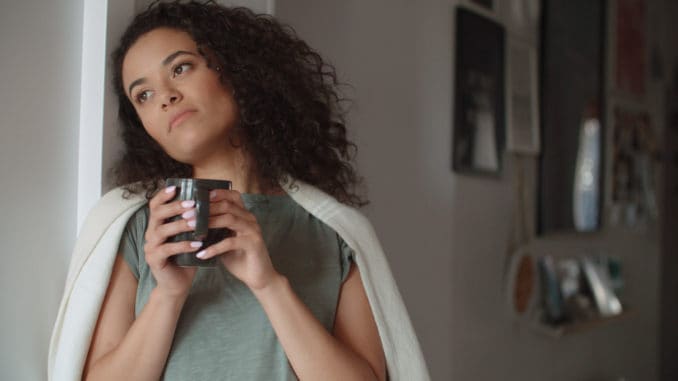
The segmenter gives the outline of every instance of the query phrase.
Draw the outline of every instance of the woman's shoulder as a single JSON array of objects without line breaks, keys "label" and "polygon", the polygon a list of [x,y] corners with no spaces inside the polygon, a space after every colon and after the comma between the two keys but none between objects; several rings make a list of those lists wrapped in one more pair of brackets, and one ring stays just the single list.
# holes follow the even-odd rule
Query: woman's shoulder
[{"label": "woman's shoulder", "polygon": [[133,208],[137,209],[146,203],[146,199],[141,195],[129,193],[124,187],[118,187],[109,191],[100,198],[92,208],[88,214],[86,221],[92,222],[111,221]]},{"label": "woman's shoulder", "polygon": [[313,186],[297,180],[291,185],[286,185],[285,188],[293,199],[311,214],[331,227],[347,242],[366,239],[377,238],[371,223],[365,215],[355,207],[341,203],[332,196]]},{"label": "woman's shoulder", "polygon": [[97,205],[106,206],[115,206],[119,205],[122,206],[136,204],[145,202],[146,198],[140,194],[130,192],[126,186],[120,186],[110,190],[103,195],[99,200]]}]

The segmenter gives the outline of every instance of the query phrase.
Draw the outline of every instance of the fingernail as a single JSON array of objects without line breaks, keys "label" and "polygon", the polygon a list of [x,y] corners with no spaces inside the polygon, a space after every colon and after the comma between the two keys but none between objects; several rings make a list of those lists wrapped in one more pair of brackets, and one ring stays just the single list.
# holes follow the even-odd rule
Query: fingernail
[{"label": "fingernail", "polygon": [[195,200],[188,200],[181,202],[181,206],[185,208],[189,208],[194,206],[195,204]]},{"label": "fingernail", "polygon": [[187,223],[189,227],[196,227],[196,220],[189,220]]},{"label": "fingernail", "polygon": [[181,215],[183,219],[188,219],[194,216],[195,216],[195,209],[192,209],[185,212]]},{"label": "fingernail", "polygon": [[194,248],[198,248],[202,246],[203,244],[202,242],[198,241],[194,241],[190,243],[190,246]]},{"label": "fingernail", "polygon": [[174,192],[174,191],[176,188],[176,186],[172,185],[173,186],[169,186],[165,188],[165,193],[170,193]]},{"label": "fingernail", "polygon": [[201,251],[196,254],[196,257],[200,258],[204,258],[206,254],[206,250],[203,250]]},{"label": "fingernail", "polygon": [[215,198],[217,194],[216,191],[212,190],[214,191],[210,191],[210,199],[214,199]]}]

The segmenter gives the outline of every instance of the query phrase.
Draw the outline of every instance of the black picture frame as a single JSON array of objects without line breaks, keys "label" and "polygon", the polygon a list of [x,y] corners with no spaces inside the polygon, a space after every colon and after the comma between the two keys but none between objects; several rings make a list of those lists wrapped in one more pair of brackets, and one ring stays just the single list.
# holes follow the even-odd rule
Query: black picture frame
[{"label": "black picture frame", "polygon": [[[557,233],[592,233],[600,230],[602,224],[604,185],[606,120],[607,102],[605,92],[607,35],[607,0],[580,0],[574,1],[552,0],[542,0],[540,76],[540,120],[542,148],[538,164],[537,235],[542,236]],[[585,143],[587,134],[583,134],[587,120],[598,123],[598,144]],[[588,190],[578,185],[584,177],[590,177]],[[584,162],[595,163],[588,165],[594,170],[582,171]]]},{"label": "black picture frame", "polygon": [[456,10],[456,33],[455,86],[452,153],[452,166],[454,171],[463,174],[498,176],[502,171],[502,156],[505,145],[505,79],[504,58],[505,32],[503,27],[495,21],[459,6]]},{"label": "black picture frame", "polygon": [[477,4],[488,9],[493,9],[493,5],[494,1],[492,0],[471,0],[471,3]]}]

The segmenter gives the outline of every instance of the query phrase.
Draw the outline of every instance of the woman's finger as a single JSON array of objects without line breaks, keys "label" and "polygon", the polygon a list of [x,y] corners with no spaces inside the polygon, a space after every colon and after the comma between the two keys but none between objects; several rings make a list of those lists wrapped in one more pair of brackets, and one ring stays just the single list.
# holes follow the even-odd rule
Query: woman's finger
[{"label": "woman's finger", "polygon": [[[161,223],[170,218],[179,215],[195,210],[195,200],[178,200],[176,201],[160,205],[158,205],[153,211],[153,218]],[[189,216],[184,218],[190,218]]]},{"label": "woman's finger", "polygon": [[210,215],[213,216],[230,213],[238,217],[252,222],[256,222],[256,217],[250,212],[242,206],[229,200],[224,199],[219,201],[210,203]]},{"label": "woman's finger", "polygon": [[167,243],[148,250],[145,249],[145,258],[149,264],[153,263],[156,264],[163,263],[170,257],[183,253],[195,252],[203,246],[203,242],[199,241],[179,241],[181,242]]},{"label": "woman's finger", "polygon": [[187,210],[193,208],[195,204],[192,200],[169,202],[175,197],[176,191],[176,186],[169,186],[160,191],[150,199],[149,204],[149,212],[150,210],[148,225],[149,228],[153,229],[158,225],[163,224],[166,219],[176,215],[184,213]]},{"label": "woman's finger", "polygon": [[166,223],[155,227],[155,229],[148,228],[145,235],[145,240],[156,245],[159,245],[165,242],[169,238],[178,234],[193,231],[195,230],[195,219],[186,220],[184,219],[180,219],[175,221]]},{"label": "woman's finger", "polygon": [[234,190],[224,189],[216,189],[211,191],[210,192],[210,201],[213,202],[219,202],[217,201],[227,200],[236,204],[244,208],[244,204],[240,192]]},{"label": "woman's finger", "polygon": [[213,228],[227,228],[239,234],[261,234],[260,228],[256,220],[252,221],[230,213],[228,213],[209,217],[208,227]]},{"label": "woman's finger", "polygon": [[149,207],[154,208],[169,201],[175,196],[177,186],[169,186],[159,191],[149,200]]},{"label": "woman's finger", "polygon": [[217,243],[211,245],[205,249],[197,253],[196,257],[200,259],[206,260],[211,258],[222,254],[236,251],[240,251],[244,250],[243,244],[245,240],[242,237],[229,237]]}]

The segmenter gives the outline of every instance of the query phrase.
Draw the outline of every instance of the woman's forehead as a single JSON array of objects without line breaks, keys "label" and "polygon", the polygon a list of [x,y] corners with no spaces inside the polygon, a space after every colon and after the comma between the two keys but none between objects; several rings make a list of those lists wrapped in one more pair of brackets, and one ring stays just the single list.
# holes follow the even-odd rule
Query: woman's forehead
[{"label": "woman's forehead", "polygon": [[140,36],[128,50],[123,60],[122,66],[123,82],[132,81],[135,75],[139,75],[144,71],[163,65],[163,61],[172,54],[178,51],[187,51],[193,53],[197,53],[197,47],[195,43],[188,33],[179,30],[167,28],[159,28],[150,31]]}]

